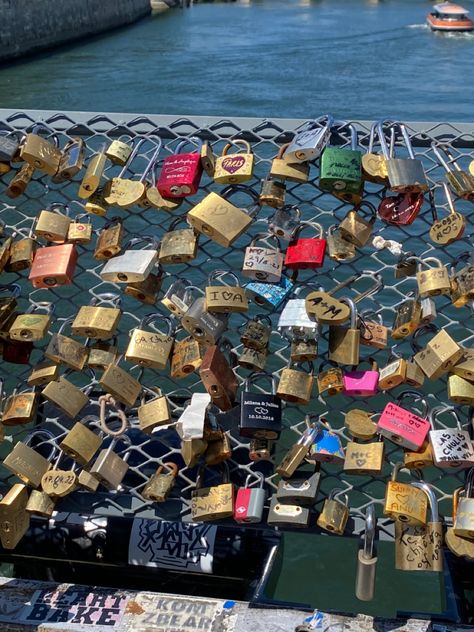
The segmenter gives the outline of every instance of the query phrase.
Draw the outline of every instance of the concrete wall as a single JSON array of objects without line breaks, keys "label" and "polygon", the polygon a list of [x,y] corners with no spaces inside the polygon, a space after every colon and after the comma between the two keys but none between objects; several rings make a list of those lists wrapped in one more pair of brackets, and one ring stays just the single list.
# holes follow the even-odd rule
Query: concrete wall
[{"label": "concrete wall", "polygon": [[12,58],[98,33],[131,23],[150,13],[150,0],[0,0],[0,60]]}]

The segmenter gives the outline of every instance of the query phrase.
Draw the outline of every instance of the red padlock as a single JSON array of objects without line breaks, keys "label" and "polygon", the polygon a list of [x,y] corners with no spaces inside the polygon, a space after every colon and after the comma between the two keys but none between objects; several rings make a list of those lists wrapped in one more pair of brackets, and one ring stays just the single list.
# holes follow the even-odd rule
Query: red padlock
[{"label": "red padlock", "polygon": [[378,215],[386,222],[395,225],[411,225],[418,215],[422,207],[424,200],[423,193],[401,193],[394,196],[384,196],[378,207]]},{"label": "red padlock", "polygon": [[[181,141],[177,146],[175,154],[164,159],[162,168],[157,183],[157,188],[159,192],[163,197],[172,198],[183,198],[194,194],[197,192],[203,171],[200,151],[202,147],[202,141],[196,137],[191,137],[190,139]],[[190,153],[179,153],[180,149],[190,141],[197,143],[198,151]]]},{"label": "red padlock", "polygon": [[[417,391],[404,391],[399,396],[395,403],[389,402],[385,407],[381,415],[377,424],[377,432],[392,441],[398,445],[413,451],[417,451],[421,448],[427,437],[428,433],[431,429],[431,425],[426,417],[428,412],[428,406],[426,402]],[[424,404],[423,417],[417,415],[410,411],[405,409],[400,406],[401,401],[408,396],[413,397]]]},{"label": "red padlock", "polygon": [[33,349],[33,342],[31,341],[26,342],[18,341],[13,342],[9,340],[6,340],[3,345],[3,361],[18,364],[29,364],[30,356]]},{"label": "red padlock", "polygon": [[265,480],[263,474],[259,472],[252,473],[259,479],[259,487],[249,487],[249,483],[251,475],[247,476],[244,487],[238,488],[234,508],[234,520],[238,522],[249,523],[254,523],[261,522],[266,496],[266,492],[263,487]]},{"label": "red padlock", "polygon": [[[323,237],[323,229],[320,224],[312,222],[302,222],[297,227],[293,233],[291,241],[287,249],[285,261],[285,266],[290,269],[298,270],[303,269],[315,269],[323,266],[327,241]],[[304,227],[310,226],[319,231],[319,236],[311,238],[300,238],[299,236]]]},{"label": "red padlock", "polygon": [[71,284],[74,273],[78,255],[76,248],[74,244],[64,244],[56,246],[48,246],[41,248],[36,252],[30,272],[29,279],[35,288],[49,288]]}]

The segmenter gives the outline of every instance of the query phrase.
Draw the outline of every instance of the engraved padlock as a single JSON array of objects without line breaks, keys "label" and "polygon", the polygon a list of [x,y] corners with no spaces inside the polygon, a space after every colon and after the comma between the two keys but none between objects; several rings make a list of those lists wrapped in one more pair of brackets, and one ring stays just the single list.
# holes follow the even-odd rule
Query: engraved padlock
[{"label": "engraved padlock", "polygon": [[257,306],[272,310],[278,309],[294,290],[294,284],[287,276],[282,276],[278,284],[273,284],[262,282],[250,282],[245,285],[246,294]]},{"label": "engraved padlock", "polygon": [[[281,401],[276,395],[276,379],[270,374],[262,371],[253,373],[246,379],[241,396],[241,415],[239,427],[239,431],[240,435],[245,437],[275,439],[279,437],[282,429],[282,418]],[[272,393],[260,392],[250,392],[250,387],[260,380],[266,380],[270,382],[272,387]]]},{"label": "engraved padlock", "polygon": [[[181,379],[192,373],[200,367],[202,363],[203,352],[199,343],[193,336],[188,336],[181,340],[176,339],[172,350],[170,376],[174,379]],[[185,331],[182,329],[179,331]]]},{"label": "engraved padlock", "polygon": [[82,371],[87,360],[88,354],[88,350],[85,345],[63,334],[64,329],[73,322],[74,317],[70,317],[63,322],[58,332],[53,334],[44,353],[46,358],[58,364],[62,364],[74,370]]},{"label": "engraved padlock", "polygon": [[325,501],[321,512],[317,520],[317,525],[321,528],[334,534],[339,535],[343,535],[349,516],[349,502],[348,495],[343,493],[344,503],[337,499],[338,492],[343,492],[342,488],[334,488],[330,493],[328,497]]},{"label": "engraved padlock", "polygon": [[185,223],[185,217],[177,217],[171,224],[161,239],[158,260],[162,265],[181,264],[196,259],[198,247],[198,234],[188,224],[186,228],[177,228],[180,223]]},{"label": "engraved padlock", "polygon": [[[134,364],[138,364],[145,367],[163,369],[166,367],[174,342],[174,327],[170,318],[166,317],[159,313],[145,315],[140,322],[139,326],[130,331],[130,340],[125,355],[125,359]],[[152,329],[147,326],[151,324],[161,322],[166,324],[167,329],[166,333],[161,332],[155,325]]]},{"label": "engraved padlock", "polygon": [[[440,330],[437,326],[430,324],[422,327],[414,333],[412,341],[412,347],[415,353],[414,360],[420,368],[429,379],[437,379],[442,375],[448,372],[459,360],[463,356],[464,351],[445,329]],[[435,336],[431,338],[423,349],[418,345],[418,337],[427,333],[435,333]]]},{"label": "engraved padlock", "polygon": [[[419,293],[422,298],[444,294],[449,294],[451,289],[451,285],[448,271],[446,267],[442,264],[440,260],[434,257],[428,257],[419,261],[416,275]],[[428,264],[432,262],[436,263],[433,267]]]},{"label": "engraved padlock", "polygon": [[[221,156],[216,159],[214,174],[214,181],[219,184],[232,184],[241,183],[249,180],[253,177],[254,157],[250,145],[246,140],[240,139],[236,139],[229,142],[224,146]],[[227,154],[233,146],[238,148],[243,147],[244,149],[232,154]]]},{"label": "engraved padlock", "polygon": [[[61,376],[56,380],[48,382],[42,391],[42,397],[57,407],[73,420],[89,402],[89,394],[96,384],[95,377],[93,374],[93,381],[84,389],[79,388],[65,377]],[[69,375],[71,371],[69,368],[65,375]]]},{"label": "engraved padlock", "polygon": [[[451,266],[451,275],[450,279],[451,287],[450,291],[452,304],[457,308],[461,307],[474,300],[474,263],[470,252],[465,252],[452,261]],[[468,263],[460,270],[456,271],[456,266],[462,261]]]},{"label": "engraved padlock", "polygon": [[[417,391],[411,391],[407,390],[400,393],[395,403],[391,402],[387,403],[379,418],[377,425],[377,431],[382,435],[398,445],[408,449],[416,451],[420,449],[425,441],[431,428],[431,424],[427,418],[428,410],[428,404]],[[421,416],[401,406],[401,402],[408,397],[411,397],[423,404],[423,409]]]},{"label": "engraved padlock", "polygon": [[110,394],[116,399],[127,407],[130,407],[134,405],[141,391],[141,386],[140,381],[136,379],[126,370],[118,366],[123,356],[119,356],[115,364],[110,364],[99,379],[99,383],[105,392]]},{"label": "engraved padlock", "polygon": [[154,502],[165,502],[175,485],[177,475],[179,470],[177,465],[172,462],[164,462],[156,471],[146,483],[141,494],[146,500],[150,500]]},{"label": "engraved padlock", "polygon": [[330,115],[326,115],[320,117],[309,123],[300,131],[297,132],[287,148],[284,155],[285,159],[288,163],[300,163],[318,158],[328,143],[330,139],[333,120]]},{"label": "engraved padlock", "polygon": [[185,279],[177,278],[171,284],[165,294],[161,302],[170,312],[180,318],[182,317],[193,302],[193,298],[191,289],[189,289],[189,284]]},{"label": "engraved padlock", "polygon": [[378,434],[378,440],[374,442],[373,441],[361,443],[358,439],[354,439],[348,442],[346,446],[346,452],[343,470],[348,474],[377,476],[382,473],[384,462],[384,444],[382,436]]},{"label": "engraved padlock", "polygon": [[88,424],[98,425],[99,419],[92,415],[88,415],[77,422],[73,426],[62,439],[59,445],[61,450],[80,465],[85,466],[92,460],[102,443],[103,437],[97,434],[92,430],[88,428]]},{"label": "engraved padlock", "polygon": [[78,256],[77,250],[74,244],[62,244],[55,246],[47,246],[38,249],[33,260],[28,278],[31,282],[34,288],[42,288],[47,289],[72,284]]},{"label": "engraved padlock", "polygon": [[206,298],[203,291],[199,288],[189,285],[188,289],[194,289],[203,294],[203,296],[197,297],[185,313],[181,321],[182,327],[190,334],[201,344],[211,345],[216,343],[220,336],[227,330],[229,314],[217,315],[206,310]]},{"label": "engraved padlock", "polygon": [[395,521],[399,521],[405,524],[413,526],[424,526],[427,522],[427,518],[428,498],[424,491],[417,488],[411,484],[403,483],[397,481],[397,475],[401,469],[405,469],[401,463],[394,465],[391,479],[387,484],[384,505],[384,515],[389,517]]},{"label": "engraved padlock", "polygon": [[9,335],[11,340],[28,341],[37,341],[41,340],[47,335],[51,322],[52,314],[54,310],[54,304],[49,302],[42,301],[35,304],[31,304],[25,314],[18,315],[9,329]]},{"label": "engraved padlock", "polygon": [[[248,309],[248,302],[245,289],[241,287],[237,275],[230,271],[222,270],[215,270],[209,274],[207,285],[205,290],[206,302],[206,310],[210,312],[223,313],[246,312]],[[234,285],[230,285],[224,281],[227,276],[234,281]]]},{"label": "engraved padlock", "polygon": [[97,239],[94,254],[94,258],[100,261],[108,260],[118,255],[122,249],[122,243],[124,231],[122,218],[116,216],[107,220],[103,228],[99,233]]},{"label": "engraved padlock", "polygon": [[[32,422],[36,420],[38,405],[38,393],[36,388],[21,391],[16,387],[10,396],[7,397],[3,407],[2,422],[3,426],[13,426],[24,425]],[[3,380],[1,384],[3,390]],[[3,391],[2,393],[3,400]]]},{"label": "engraved padlock", "polygon": [[[158,192],[165,197],[172,197],[183,198],[195,194],[198,190],[203,170],[201,158],[201,152],[203,141],[197,137],[193,136],[188,139],[180,140],[173,155],[167,156],[164,160],[157,184]],[[179,151],[188,144],[198,148],[194,151],[185,153]]]},{"label": "engraved padlock", "polygon": [[[45,209],[41,211],[37,218],[33,231],[36,236],[42,238],[48,242],[59,244],[63,243],[67,240],[69,227],[72,220],[69,216],[69,206],[61,203],[52,203]],[[58,209],[65,209],[66,215],[60,213]]]},{"label": "engraved padlock", "polygon": [[276,156],[272,161],[270,171],[270,176],[285,181],[304,183],[308,182],[310,167],[307,162],[303,162],[299,163],[288,161],[285,152],[290,145],[290,143],[286,143],[280,147]]},{"label": "engraved padlock", "polygon": [[358,148],[358,141],[357,130],[353,124],[337,122],[333,125],[339,135],[344,128],[348,128],[350,132],[350,148],[345,146],[339,147],[327,146],[322,153],[320,161],[320,167],[319,188],[332,194],[339,199],[352,203],[357,203],[361,201],[363,187],[361,162],[362,158],[361,152]]},{"label": "engraved padlock", "polygon": [[[70,243],[81,244],[88,244],[92,239],[92,226],[89,213],[78,213],[69,225],[67,239]],[[80,221],[84,218],[88,221]]]},{"label": "engraved padlock", "polygon": [[[362,247],[366,245],[372,233],[376,219],[377,213],[376,209],[373,204],[367,201],[362,201],[354,206],[346,215],[339,226],[339,230],[342,237],[353,244],[358,247]],[[362,216],[360,211],[369,212],[368,219]]]},{"label": "engraved padlock", "polygon": [[[143,391],[140,405],[137,410],[140,430],[148,434],[152,433],[155,428],[166,425],[171,424],[171,414],[168,400],[166,396],[162,394],[161,389],[157,388],[151,389],[143,385]],[[151,395],[153,397],[147,401],[147,395]]]},{"label": "engraved padlock", "polygon": [[[277,396],[282,400],[301,405],[308,404],[311,398],[314,379],[313,374],[314,370],[312,362],[298,363],[293,362],[290,357],[287,367],[282,370],[277,388]],[[308,364],[309,372],[300,369],[301,364]]]},{"label": "engraved padlock", "polygon": [[120,308],[121,302],[120,296],[116,294],[105,293],[94,295],[88,305],[81,306],[71,325],[71,330],[74,335],[83,336],[100,340],[107,340],[115,335],[122,313]]},{"label": "engraved padlock", "polygon": [[[242,272],[243,276],[260,281],[271,283],[279,282],[282,274],[283,260],[283,255],[281,251],[279,239],[274,235],[263,233],[257,233],[245,250]],[[269,242],[275,240],[276,247],[270,247]],[[258,242],[263,242],[264,246],[257,246]]]},{"label": "engraved padlock", "polygon": [[[317,377],[316,377],[319,395],[327,395],[332,396],[344,391],[343,371],[335,362],[323,360],[319,366]],[[330,368],[325,368],[328,364]]]},{"label": "engraved padlock", "polygon": [[[33,430],[24,441],[18,441],[13,447],[12,451],[3,459],[3,466],[19,478],[26,484],[36,488],[40,487],[42,475],[47,471],[50,466],[50,460],[57,451],[57,447],[54,442],[54,436],[50,431],[44,430]],[[50,448],[49,456],[45,457],[36,450],[28,445],[35,436],[46,437],[47,441],[43,440],[35,447],[39,447],[45,445]]]},{"label": "engraved padlock", "polygon": [[[59,143],[57,135],[53,134],[50,128],[43,124],[35,124],[27,134],[20,148],[20,158],[36,169],[42,171],[48,175],[53,176],[57,173],[60,163],[62,155],[59,147]],[[41,132],[47,132],[47,137],[38,135]],[[53,139],[53,143],[49,142],[49,137]]]},{"label": "engraved padlock", "polygon": [[66,144],[62,150],[58,168],[58,170],[51,180],[55,183],[61,183],[70,180],[79,173],[83,166],[85,155],[85,144],[83,139],[78,137],[72,137]]},{"label": "engraved padlock", "polygon": [[[433,408],[430,413],[430,421],[433,428],[429,433],[429,440],[431,445],[433,457],[433,461],[436,466],[442,468],[465,468],[474,466],[474,447],[468,431],[462,429],[461,421],[457,413],[454,409],[441,406],[442,407]],[[440,429],[435,428],[438,423],[441,413],[448,414],[455,418],[456,424],[455,428],[447,427]]]},{"label": "engraved padlock", "polygon": [[434,189],[430,189],[430,202],[433,224],[430,229],[429,235],[431,240],[436,244],[443,246],[448,245],[463,236],[465,228],[465,219],[463,215],[456,211],[450,191],[446,183],[442,181],[441,186],[444,192],[448,206],[449,211],[448,216],[439,221],[435,202]]},{"label": "engraved padlock", "polygon": [[391,190],[404,193],[419,192],[423,192],[428,190],[428,185],[422,161],[416,158],[405,125],[394,121],[391,126],[395,129],[399,128],[408,154],[408,158],[398,158],[390,156],[381,121],[377,128],[383,155],[386,163],[389,185]]}]

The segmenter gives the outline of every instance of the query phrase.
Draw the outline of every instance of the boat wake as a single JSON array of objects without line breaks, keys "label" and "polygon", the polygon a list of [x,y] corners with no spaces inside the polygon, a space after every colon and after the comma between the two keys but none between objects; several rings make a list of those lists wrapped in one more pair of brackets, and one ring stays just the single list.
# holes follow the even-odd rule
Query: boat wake
[{"label": "boat wake", "polygon": [[414,29],[420,29],[427,30],[431,27],[427,26],[429,25],[425,23],[423,24],[415,24],[407,25],[407,28]]}]

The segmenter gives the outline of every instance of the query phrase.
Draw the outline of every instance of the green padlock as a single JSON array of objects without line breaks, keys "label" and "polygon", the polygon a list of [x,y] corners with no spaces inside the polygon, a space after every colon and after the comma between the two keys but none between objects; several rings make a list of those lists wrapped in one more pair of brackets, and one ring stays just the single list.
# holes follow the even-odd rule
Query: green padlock
[{"label": "green padlock", "polygon": [[358,147],[357,132],[355,128],[352,124],[338,122],[335,126],[338,133],[345,128],[349,128],[351,135],[351,148],[343,147],[326,147],[322,153],[321,160],[319,186],[321,190],[329,192],[339,199],[355,204],[361,202],[363,186],[361,160],[362,162],[362,154]]}]

